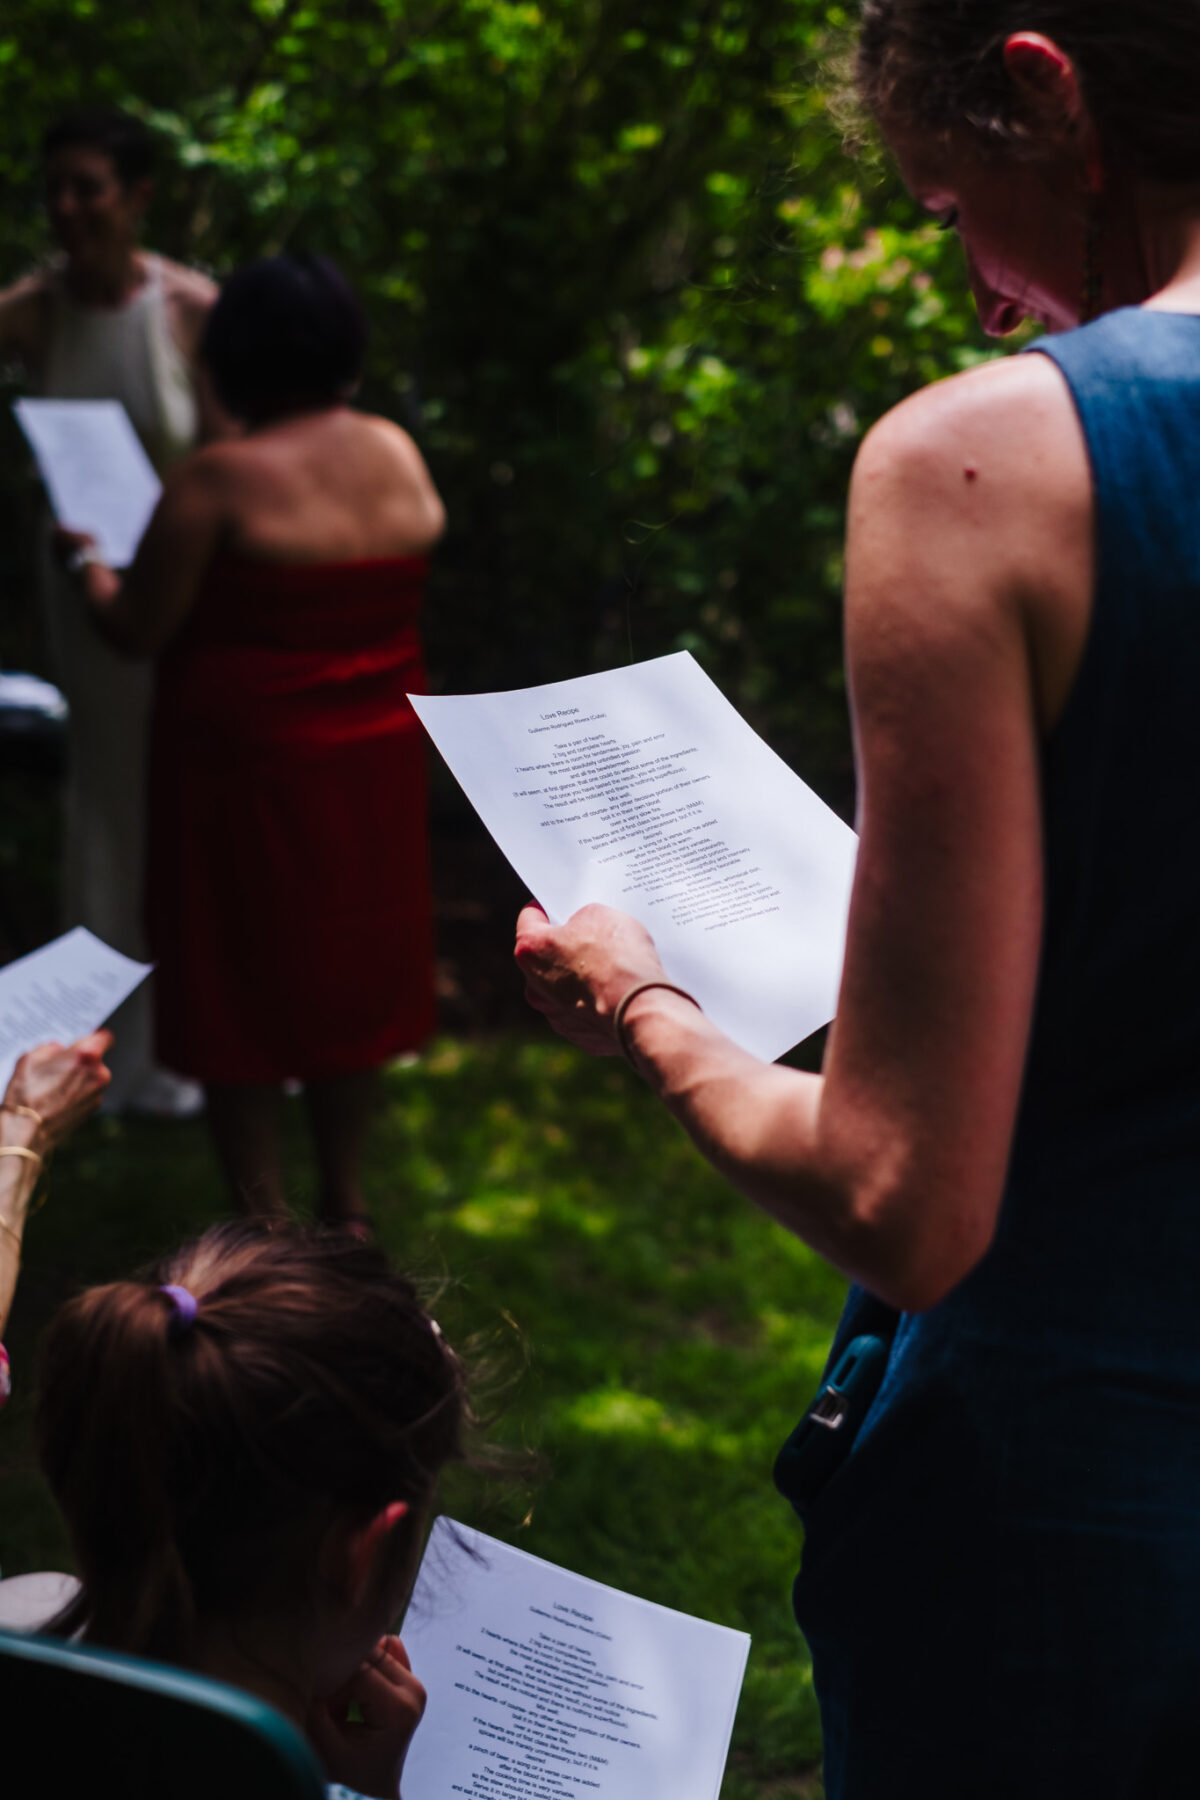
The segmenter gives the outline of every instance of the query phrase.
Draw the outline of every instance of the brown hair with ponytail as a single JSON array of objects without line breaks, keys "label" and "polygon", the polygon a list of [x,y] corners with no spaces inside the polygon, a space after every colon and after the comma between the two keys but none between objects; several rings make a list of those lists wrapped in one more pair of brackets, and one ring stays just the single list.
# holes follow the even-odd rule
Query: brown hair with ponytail
[{"label": "brown hair with ponytail", "polygon": [[[335,1521],[365,1522],[390,1501],[407,1500],[414,1524],[406,1539],[410,1553],[442,1466],[460,1454],[468,1415],[461,1367],[405,1279],[392,1272],[380,1252],[347,1235],[237,1224],[216,1227],[142,1278],[87,1290],[61,1309],[48,1330],[40,1358],[36,1420],[39,1458],[70,1531],[82,1582],[80,1594],[55,1625],[60,1632],[82,1627],[88,1640],[131,1652],[187,1662],[199,1622],[298,1604],[297,1581],[316,1570],[323,1537]],[[185,1287],[198,1303],[194,1322],[185,1324],[164,1283]]]},{"label": "brown hair with ponytail", "polygon": [[1027,120],[1022,116],[1018,91],[1006,74],[1002,50],[1011,34],[1026,31],[1044,34],[1073,60],[1104,151],[1132,176],[1166,184],[1200,180],[1200,112],[1195,101],[1200,67],[1200,0],[926,0],[863,0],[854,80],[861,100],[877,118],[900,128],[936,132],[964,126],[974,132],[982,146],[1013,155],[1032,147]]}]

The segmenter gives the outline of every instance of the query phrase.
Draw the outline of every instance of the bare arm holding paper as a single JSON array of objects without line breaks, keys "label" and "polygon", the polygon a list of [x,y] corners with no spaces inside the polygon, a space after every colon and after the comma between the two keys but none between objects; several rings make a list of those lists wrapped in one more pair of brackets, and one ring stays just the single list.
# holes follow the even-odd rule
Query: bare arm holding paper
[{"label": "bare arm holding paper", "polygon": [[176,634],[194,607],[210,564],[226,534],[230,517],[230,487],[226,446],[219,444],[192,453],[169,472],[164,488],[130,567],[121,579],[103,562],[86,564],[81,572],[84,593],[97,628],[113,647],[131,657],[155,657]]},{"label": "bare arm holding paper", "polygon": [[[431,705],[473,706],[488,771],[464,780],[454,749],[440,745],[500,842],[546,908],[521,915],[516,952],[532,1000],[559,1032],[592,1051],[613,1048],[612,1014],[633,985],[663,979],[690,990],[704,1011],[658,987],[633,1000],[624,1018],[635,1063],[704,1153],[738,1187],[855,1280],[904,1310],[933,1305],[973,1267],[989,1245],[998,1215],[1028,1040],[1040,943],[1040,806],[1027,628],[1007,599],[1005,555],[1016,527],[996,532],[996,567],[980,568],[979,600],[938,608],[928,596],[961,588],[959,574],[976,553],[954,515],[940,534],[911,532],[914,500],[903,452],[873,444],[860,460],[853,498],[847,600],[849,663],[855,714],[861,836],[853,880],[845,858],[840,893],[821,858],[830,833],[811,795],[803,801],[750,752],[739,762],[737,733],[713,734],[696,714],[696,754],[673,718],[668,741],[630,748],[633,725],[604,757],[665,755],[660,773],[644,762],[626,794],[604,795],[605,768],[562,809],[557,766],[573,736],[614,732],[604,704],[580,708],[568,730],[542,733],[525,781],[554,787],[542,816],[564,824],[527,823],[521,838],[497,798],[514,761],[495,739],[494,695]],[[569,846],[569,831],[609,840],[587,847],[612,862],[532,870],[526,850],[530,833]],[[820,1077],[765,1063],[834,1013],[838,1012]],[[639,842],[622,825],[645,816],[647,800],[663,829]],[[579,699],[541,690],[548,727]],[[691,799],[715,797],[728,773],[723,806],[684,810]],[[587,819],[586,812],[615,804],[627,812]],[[591,681],[637,681],[639,668]]]},{"label": "bare arm holding paper", "polygon": [[[99,1103],[110,1075],[102,1060],[112,1042],[111,1033],[94,1030],[65,1047],[53,1042],[42,1043],[24,1054],[8,1080],[0,1110],[0,1338],[4,1332],[17,1281],[23,1234],[30,1202],[43,1170],[45,1153],[70,1134]],[[0,1406],[5,1398],[4,1354],[0,1345]]]},{"label": "bare arm holding paper", "polygon": [[[960,470],[929,452],[926,411],[952,403],[934,389],[877,426],[858,458],[851,498],[847,558],[847,656],[859,782],[859,845],[836,1018],[820,1077],[765,1066],[722,1031],[722,1021],[661,990],[649,990],[628,1008],[628,1036],[637,1065],[709,1158],[732,1182],[864,1287],[906,1311],[932,1306],[974,1269],[992,1240],[1004,1188],[1033,1012],[1042,919],[1038,695],[1052,680],[1033,663],[1050,630],[1025,616],[1028,519],[1047,517],[1038,478],[1013,446],[985,497],[965,499]],[[592,908],[557,927],[527,910],[519,924],[517,954],[532,996],[557,1029],[579,1041],[602,1028],[633,979],[653,979],[658,965],[632,922]],[[804,833],[802,816],[784,808],[775,821],[780,836]],[[654,942],[670,979],[679,977],[656,927]],[[779,983],[792,985],[791,969],[779,962]],[[980,507],[993,528],[981,536]]]},{"label": "bare arm holding paper", "polygon": [[59,525],[58,540],[62,554],[73,548],[89,553],[77,572],[98,631],[115,649],[136,657],[154,655],[174,635],[191,609],[225,521],[220,453],[189,456],[168,475],[165,487],[153,469],[123,407],[117,401],[18,400],[13,408],[34,452]]},{"label": "bare arm holding paper", "polygon": [[70,1042],[96,1031],[129,994],[146,978],[151,969],[110,948],[81,926],[0,970],[0,1093],[7,1086],[20,1056],[46,1041]]},{"label": "bare arm holding paper", "polygon": [[855,849],[854,835],[744,722],[690,656],[683,653],[613,672],[514,693],[459,697],[411,697],[414,707],[505,853],[558,923],[591,901],[622,908],[652,933],[671,980],[691,990],[704,1009],[731,1037],[758,1055],[775,1058],[829,1020],[835,1007]]},{"label": "bare arm holding paper", "polygon": [[21,399],[13,408],[33,451],[57,520],[63,527],[94,540],[99,556],[113,568],[124,568],[132,561],[162,489],[160,482],[120,402],[113,400]]},{"label": "bare arm holding paper", "polygon": [[20,1249],[27,1211],[45,1151],[68,1134],[98,1104],[109,1076],[102,1059],[113,1039],[97,1028],[150,971],[101,943],[81,927],[0,970],[0,1151],[0,1332],[6,1321],[16,1282]]}]

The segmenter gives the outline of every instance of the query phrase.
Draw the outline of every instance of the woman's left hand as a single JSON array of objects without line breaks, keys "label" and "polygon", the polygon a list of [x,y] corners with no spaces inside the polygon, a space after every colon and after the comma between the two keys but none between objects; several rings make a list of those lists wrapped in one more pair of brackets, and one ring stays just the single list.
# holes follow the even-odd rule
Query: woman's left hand
[{"label": "woman's left hand", "polygon": [[111,1077],[103,1059],[113,1041],[111,1032],[101,1029],[65,1047],[51,1041],[26,1052],[17,1063],[3,1098],[4,1106],[26,1108],[39,1116],[42,1122],[38,1130],[38,1148],[47,1148],[65,1138],[96,1108]]},{"label": "woman's left hand", "polygon": [[91,534],[56,525],[51,536],[54,551],[62,565],[79,579],[87,599],[93,606],[102,607],[110,603],[121,590],[122,583],[119,575],[96,556],[86,554],[95,548],[95,539]]},{"label": "woman's left hand", "polygon": [[[374,1655],[336,1693],[314,1700],[308,1714],[306,1729],[331,1778],[363,1795],[397,1800],[404,1757],[426,1706],[426,1690],[413,1674],[406,1650],[398,1637],[391,1634],[380,1639]],[[358,1708],[359,1720],[349,1718],[351,1706]]]},{"label": "woman's left hand", "polygon": [[596,903],[581,908],[562,926],[551,926],[542,907],[530,903],[517,920],[515,958],[526,980],[526,998],[558,1033],[594,1055],[621,1055],[613,1029],[613,1016],[623,996],[639,983],[666,979],[650,934],[634,918]]}]

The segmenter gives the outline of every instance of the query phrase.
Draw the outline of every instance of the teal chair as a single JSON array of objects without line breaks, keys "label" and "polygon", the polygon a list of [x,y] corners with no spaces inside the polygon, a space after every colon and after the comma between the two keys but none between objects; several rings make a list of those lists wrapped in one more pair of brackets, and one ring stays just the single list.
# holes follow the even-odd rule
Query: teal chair
[{"label": "teal chair", "polygon": [[314,1754],[299,1731],[270,1705],[232,1686],[165,1665],[50,1638],[0,1631],[0,1790],[12,1800],[82,1800],[90,1794],[116,1800],[325,1800],[325,1781]]}]

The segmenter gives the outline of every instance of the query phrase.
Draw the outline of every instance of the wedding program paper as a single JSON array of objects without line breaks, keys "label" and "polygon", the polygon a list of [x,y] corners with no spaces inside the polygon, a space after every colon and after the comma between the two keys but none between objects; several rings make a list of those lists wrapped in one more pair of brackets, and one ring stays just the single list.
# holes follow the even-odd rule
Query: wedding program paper
[{"label": "wedding program paper", "polygon": [[745,1048],[771,1061],[834,1017],[857,842],[855,835],[751,729],[687,652],[612,671],[525,690],[469,696],[409,696],[415,710],[495,840],[554,922],[561,923],[586,902],[600,902],[630,913],[649,929],[669,979],[690,991],[717,1025]]},{"label": "wedding program paper", "polygon": [[32,449],[56,518],[64,528],[91,534],[102,560],[115,570],[129,566],[161,493],[161,484],[120,401],[18,399],[13,405],[17,419]]},{"label": "wedding program paper", "polygon": [[36,951],[0,969],[0,1097],[6,1089],[18,1058],[31,1048],[51,1040],[66,1044],[99,1028],[123,1000],[145,979],[152,969],[115,951],[80,926]]},{"label": "wedding program paper", "polygon": [[405,1762],[403,1790],[406,1800],[717,1800],[750,1642],[746,1634],[680,1613],[579,1576],[442,1518],[433,1528],[402,1634],[415,1673],[428,1690],[428,1705]]}]

